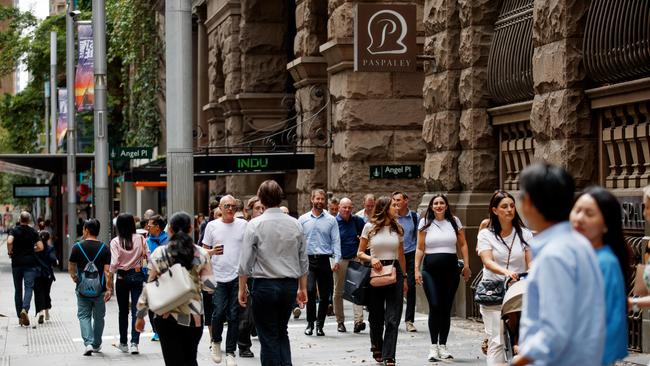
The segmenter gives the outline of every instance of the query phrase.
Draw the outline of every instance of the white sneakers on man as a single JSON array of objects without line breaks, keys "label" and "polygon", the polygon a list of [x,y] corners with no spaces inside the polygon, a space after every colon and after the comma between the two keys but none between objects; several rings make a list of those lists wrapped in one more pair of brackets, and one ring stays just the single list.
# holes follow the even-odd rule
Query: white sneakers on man
[{"label": "white sneakers on man", "polygon": [[439,358],[442,359],[453,359],[453,356],[448,352],[447,347],[446,345],[438,345],[438,350]]},{"label": "white sneakers on man", "polygon": [[93,351],[93,349],[92,345],[88,345],[84,347],[86,348],[85,349],[83,355],[86,356],[91,356]]},{"label": "white sneakers on man", "polygon": [[433,344],[431,345],[430,346],[430,350],[428,356],[428,361],[430,362],[434,362],[438,361],[440,356],[439,357],[438,346],[437,344]]},{"label": "white sneakers on man", "polygon": [[221,363],[222,359],[222,354],[220,346],[221,346],[221,343],[213,342],[211,344],[211,357],[214,363]]},{"label": "white sneakers on man", "polygon": [[237,364],[235,358],[233,354],[227,354],[226,357],[226,366],[237,366]]}]

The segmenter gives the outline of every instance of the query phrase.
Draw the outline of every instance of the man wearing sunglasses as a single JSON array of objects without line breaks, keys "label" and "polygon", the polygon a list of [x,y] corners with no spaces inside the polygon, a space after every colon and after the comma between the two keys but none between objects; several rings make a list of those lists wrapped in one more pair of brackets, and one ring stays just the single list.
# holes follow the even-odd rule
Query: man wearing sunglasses
[{"label": "man wearing sunglasses", "polygon": [[206,309],[206,320],[211,319],[212,330],[211,335],[211,358],[216,363],[220,363],[222,359],[222,352],[221,347],[224,320],[228,322],[225,350],[226,354],[226,366],[236,366],[235,353],[237,345],[240,306],[238,301],[239,283],[238,276],[239,260],[243,237],[246,229],[247,221],[234,217],[237,210],[237,201],[233,196],[227,195],[220,199],[221,218],[210,221],[206,227],[202,243],[207,250],[212,259],[213,271],[217,286],[212,297],[212,312]]}]

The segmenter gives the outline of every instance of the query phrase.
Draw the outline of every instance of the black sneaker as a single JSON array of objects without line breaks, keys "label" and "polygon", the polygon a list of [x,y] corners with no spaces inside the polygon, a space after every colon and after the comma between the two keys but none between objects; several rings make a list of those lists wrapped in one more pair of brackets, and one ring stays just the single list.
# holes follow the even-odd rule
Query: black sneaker
[{"label": "black sneaker", "polygon": [[363,322],[355,322],[354,327],[354,333],[359,333],[367,328],[365,322],[361,321]]},{"label": "black sneaker", "polygon": [[253,352],[249,349],[240,349],[239,352],[239,356],[243,358],[253,358],[254,356]]}]

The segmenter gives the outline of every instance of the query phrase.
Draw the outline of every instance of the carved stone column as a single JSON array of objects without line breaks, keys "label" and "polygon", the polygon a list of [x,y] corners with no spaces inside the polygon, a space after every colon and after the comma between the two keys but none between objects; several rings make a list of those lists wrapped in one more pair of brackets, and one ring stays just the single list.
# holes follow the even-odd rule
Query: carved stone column
[{"label": "carved stone column", "polygon": [[[333,131],[333,146],[330,152],[330,169],[328,187],[337,197],[350,196],[359,208],[363,195],[370,192],[380,195],[388,194],[395,190],[407,191],[414,202],[419,201],[425,187],[423,180],[370,180],[369,166],[388,164],[422,164],[426,147],[421,136],[425,111],[422,105],[423,73],[353,72],[353,32],[356,1],[345,2],[329,0],[328,42],[319,47],[321,52],[327,61],[331,99],[331,127]],[[411,1],[417,5],[421,14],[422,1]],[[418,35],[423,34],[421,22],[418,26]]]},{"label": "carved stone column", "polygon": [[598,145],[587,99],[582,86],[585,75],[582,50],[583,36],[589,1],[583,0],[563,0],[551,2],[543,0],[535,0],[533,14],[533,41],[534,45],[533,66],[533,77],[535,93],[531,114],[531,125],[536,142],[535,157],[563,166],[574,176],[578,187],[582,187],[594,181],[598,169],[597,165]]}]

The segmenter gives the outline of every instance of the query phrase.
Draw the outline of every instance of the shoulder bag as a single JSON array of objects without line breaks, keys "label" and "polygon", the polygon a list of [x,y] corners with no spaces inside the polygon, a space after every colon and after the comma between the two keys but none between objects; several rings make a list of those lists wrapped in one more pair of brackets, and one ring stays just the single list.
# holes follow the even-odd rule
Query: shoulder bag
[{"label": "shoulder bag", "polygon": [[[506,290],[505,285],[505,280],[495,280],[483,278],[477,285],[475,294],[474,301],[479,304],[488,306],[493,305],[502,305]],[[508,269],[512,250],[514,245],[514,241],[518,233],[513,232],[513,239],[509,247],[501,238],[501,240],[508,249],[508,256],[506,265],[506,269]]]},{"label": "shoulder bag", "polygon": [[[395,260],[393,260],[393,263],[389,265],[383,265],[381,270],[377,270],[372,267],[370,274],[370,285],[374,287],[381,287],[394,284],[397,282]],[[399,251],[399,244],[398,246],[396,256],[398,255]]]},{"label": "shoulder bag", "polygon": [[196,290],[189,271],[178,262],[172,265],[167,252],[167,247],[162,251],[164,257],[168,264],[168,269],[151,282],[147,282],[145,286],[147,293],[149,309],[158,315],[162,315],[174,309],[187,302],[188,297]]}]

